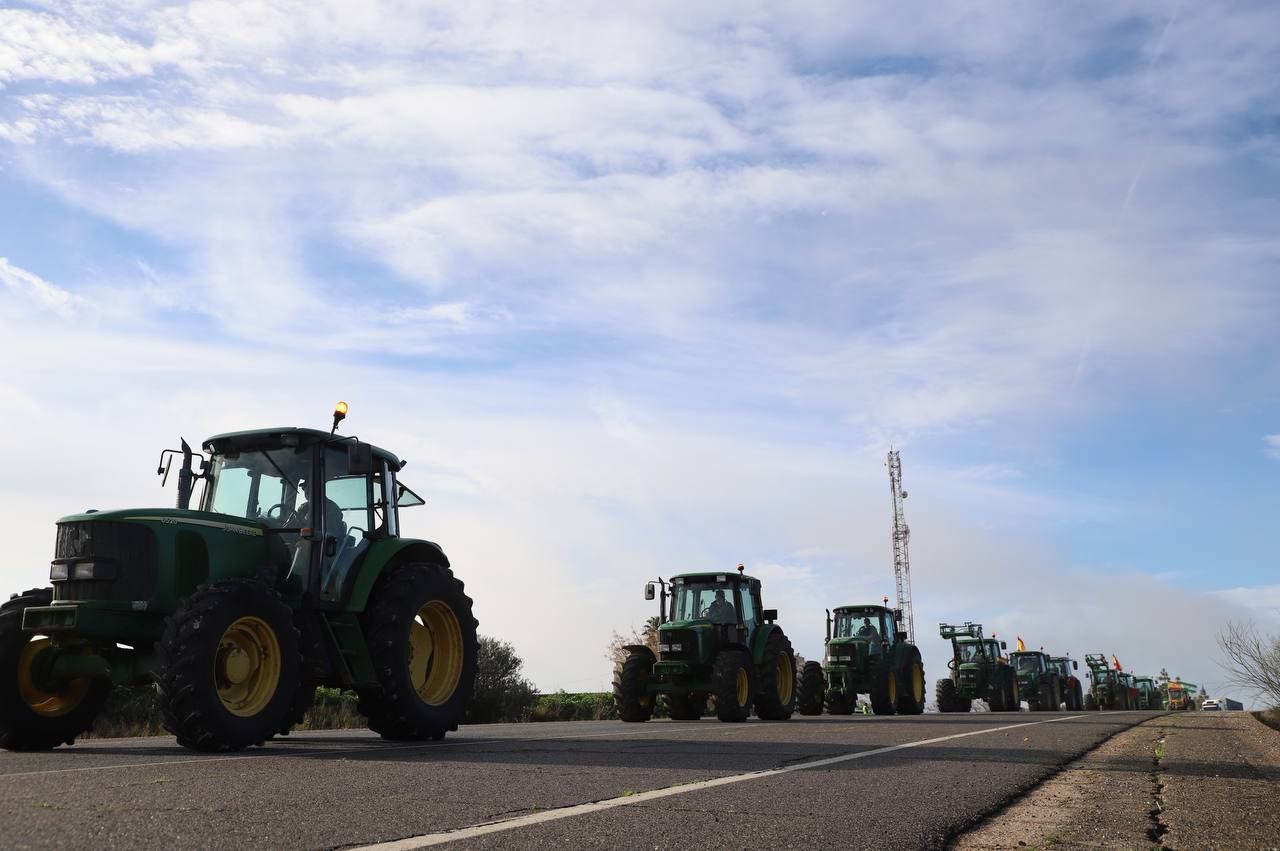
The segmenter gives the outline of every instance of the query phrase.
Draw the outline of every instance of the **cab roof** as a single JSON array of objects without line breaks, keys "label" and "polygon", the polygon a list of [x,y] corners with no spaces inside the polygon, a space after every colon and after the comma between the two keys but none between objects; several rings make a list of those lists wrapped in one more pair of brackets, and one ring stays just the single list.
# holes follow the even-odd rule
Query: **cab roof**
[{"label": "cab roof", "polygon": [[671,583],[697,581],[715,582],[720,581],[720,577],[724,577],[724,582],[732,582],[739,581],[754,582],[758,581],[753,577],[744,573],[740,574],[735,568],[730,570],[680,574],[672,577]]},{"label": "cab roof", "polygon": [[845,613],[851,610],[856,610],[863,611],[871,609],[892,613],[893,609],[880,603],[867,603],[865,604],[848,604],[836,607],[833,611],[835,614]]},{"label": "cab roof", "polygon": [[[276,427],[223,433],[207,438],[202,445],[206,450],[215,449],[220,453],[252,450],[275,444],[280,444],[282,436],[289,435],[296,436],[301,447],[319,444],[336,446],[344,446],[358,439],[353,436],[331,434],[322,430],[294,427]],[[375,457],[387,461],[393,468],[400,469],[404,463],[394,454],[382,448],[370,445]]]}]

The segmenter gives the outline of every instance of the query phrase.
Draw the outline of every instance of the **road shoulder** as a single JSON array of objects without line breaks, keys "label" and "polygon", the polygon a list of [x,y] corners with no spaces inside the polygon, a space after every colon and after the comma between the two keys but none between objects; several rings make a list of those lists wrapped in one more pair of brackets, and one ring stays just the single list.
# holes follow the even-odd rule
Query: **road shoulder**
[{"label": "road shoulder", "polygon": [[1247,713],[1176,713],[1155,717],[1116,735],[975,828],[957,838],[951,847],[965,851],[1016,848],[1084,847],[1105,848],[1272,848],[1280,846],[1280,815],[1274,807],[1276,781],[1280,779],[1280,736]]}]

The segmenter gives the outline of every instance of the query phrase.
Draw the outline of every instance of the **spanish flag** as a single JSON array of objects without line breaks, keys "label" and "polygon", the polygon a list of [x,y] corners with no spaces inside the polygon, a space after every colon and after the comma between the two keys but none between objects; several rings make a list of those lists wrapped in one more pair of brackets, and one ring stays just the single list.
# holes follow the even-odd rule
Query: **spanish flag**
[{"label": "spanish flag", "polygon": [[1115,670],[1122,671],[1123,669],[1117,657],[1113,653],[1112,659]]},{"label": "spanish flag", "polygon": [[1016,648],[1017,652],[1025,652],[1025,645],[1023,640],[1020,637],[1016,637]]}]

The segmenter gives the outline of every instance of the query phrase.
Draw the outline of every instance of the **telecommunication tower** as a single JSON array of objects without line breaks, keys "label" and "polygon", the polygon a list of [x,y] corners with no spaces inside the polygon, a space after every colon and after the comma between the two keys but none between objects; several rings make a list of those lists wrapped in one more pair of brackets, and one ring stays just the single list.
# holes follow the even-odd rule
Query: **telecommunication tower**
[{"label": "telecommunication tower", "polygon": [[905,521],[903,502],[908,495],[902,486],[902,477],[900,452],[891,449],[888,454],[887,465],[889,473],[894,515],[892,536],[897,595],[897,606],[902,611],[903,625],[909,641],[914,644],[914,634],[911,601],[911,589],[908,547],[910,531]]}]

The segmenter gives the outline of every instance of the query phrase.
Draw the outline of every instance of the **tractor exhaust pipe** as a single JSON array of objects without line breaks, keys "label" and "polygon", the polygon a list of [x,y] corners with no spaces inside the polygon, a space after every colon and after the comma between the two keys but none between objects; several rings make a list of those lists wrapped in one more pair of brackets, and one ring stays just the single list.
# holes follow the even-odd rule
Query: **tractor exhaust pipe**
[{"label": "tractor exhaust pipe", "polygon": [[194,475],[192,469],[193,452],[186,440],[180,438],[183,457],[183,463],[178,475],[176,508],[188,511],[194,483]]}]

